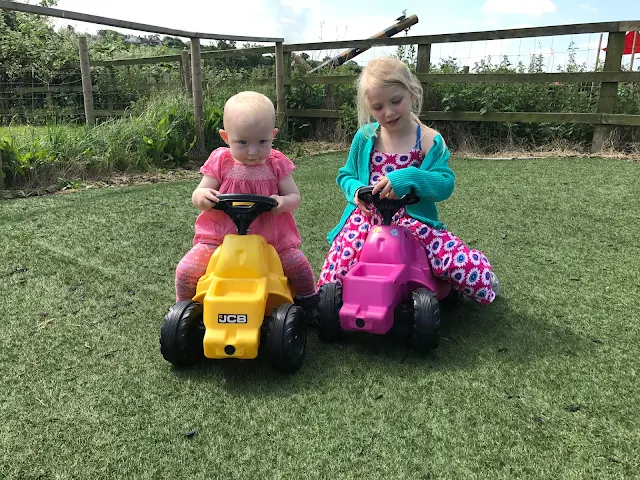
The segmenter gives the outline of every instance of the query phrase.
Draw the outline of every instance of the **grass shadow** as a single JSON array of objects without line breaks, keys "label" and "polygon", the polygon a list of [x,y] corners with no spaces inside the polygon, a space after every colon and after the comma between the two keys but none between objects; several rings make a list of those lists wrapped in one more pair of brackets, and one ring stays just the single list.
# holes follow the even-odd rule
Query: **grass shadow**
[{"label": "grass shadow", "polygon": [[309,333],[306,357],[302,367],[296,372],[282,372],[273,368],[265,352],[261,349],[257,358],[252,360],[222,359],[218,360],[206,359],[200,364],[190,369],[174,369],[176,375],[196,383],[215,383],[232,393],[250,397],[286,397],[299,393],[315,389],[322,384],[323,375],[318,375],[317,360],[318,352],[316,348],[315,332],[310,329]]},{"label": "grass shadow", "polygon": [[351,357],[358,362],[366,362],[372,368],[386,369],[393,366],[422,367],[426,366],[440,370],[455,369],[471,369],[493,355],[505,361],[522,364],[545,357],[556,356],[576,356],[593,345],[593,341],[575,334],[570,328],[559,326],[550,317],[536,316],[524,311],[511,308],[508,299],[500,298],[493,304],[486,307],[466,299],[453,306],[441,307],[441,340],[438,348],[426,355],[419,354],[410,347],[408,335],[390,333],[384,336],[371,335],[363,333],[347,333],[336,345],[326,345],[326,368],[337,368],[340,362],[333,353]]},{"label": "grass shadow", "polygon": [[233,394],[250,397],[286,397],[310,391],[322,392],[330,388],[336,377],[343,375],[388,375],[417,376],[424,375],[424,370],[445,371],[471,370],[485,366],[491,360],[502,363],[525,364],[546,357],[578,356],[594,345],[591,339],[579,336],[569,328],[558,325],[552,319],[511,308],[508,299],[500,298],[493,304],[485,307],[467,299],[454,306],[443,307],[440,347],[426,355],[420,355],[410,347],[406,336],[396,333],[380,336],[361,333],[349,333],[333,345],[319,342],[316,329],[310,329],[305,363],[298,372],[287,374],[273,369],[264,353],[254,360],[208,360],[193,369],[176,371],[177,375],[197,383],[216,383]]}]

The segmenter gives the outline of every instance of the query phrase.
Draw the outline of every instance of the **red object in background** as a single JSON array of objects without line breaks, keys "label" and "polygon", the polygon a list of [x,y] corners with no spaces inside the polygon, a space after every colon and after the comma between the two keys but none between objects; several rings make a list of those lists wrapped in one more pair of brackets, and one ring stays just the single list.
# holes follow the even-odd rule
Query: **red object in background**
[{"label": "red object in background", "polygon": [[640,53],[640,32],[629,32],[625,35],[625,40],[623,54],[631,54],[633,50],[634,33],[636,34],[635,53]]},{"label": "red object in background", "polygon": [[[632,32],[628,32],[625,36],[625,40],[624,44],[623,55],[627,55],[632,53],[632,49],[634,34],[633,30]],[[640,30],[639,32],[635,32],[636,34],[635,53],[640,53]],[[608,49],[604,48],[601,50],[605,51]]]}]

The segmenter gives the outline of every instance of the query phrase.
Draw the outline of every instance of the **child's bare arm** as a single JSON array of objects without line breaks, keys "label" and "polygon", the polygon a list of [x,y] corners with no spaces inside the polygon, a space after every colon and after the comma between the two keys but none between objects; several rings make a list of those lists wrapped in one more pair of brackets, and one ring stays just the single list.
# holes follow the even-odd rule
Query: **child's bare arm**
[{"label": "child's bare arm", "polygon": [[300,193],[291,174],[289,174],[278,183],[278,189],[279,195],[271,195],[278,202],[278,206],[271,211],[275,214],[278,214],[286,212],[292,212],[300,205],[301,201]]},{"label": "child's bare arm", "polygon": [[209,210],[213,208],[214,204],[218,202],[217,195],[219,194],[218,190],[220,183],[218,180],[210,176],[205,175],[198,186],[197,186],[192,195],[192,203],[200,210]]}]

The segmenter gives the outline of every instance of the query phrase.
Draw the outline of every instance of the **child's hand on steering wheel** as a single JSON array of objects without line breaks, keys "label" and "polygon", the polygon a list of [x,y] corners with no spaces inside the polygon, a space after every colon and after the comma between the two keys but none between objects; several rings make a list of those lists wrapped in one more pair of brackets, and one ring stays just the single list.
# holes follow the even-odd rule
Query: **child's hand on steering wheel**
[{"label": "child's hand on steering wheel", "polygon": [[355,194],[354,198],[354,202],[361,212],[367,216],[371,216],[372,215],[372,211],[368,203],[358,198],[358,189]]},{"label": "child's hand on steering wheel", "polygon": [[219,191],[214,189],[208,188],[198,188],[194,194],[194,203],[197,208],[204,211],[212,209],[219,201],[217,197],[220,193]]},{"label": "child's hand on steering wheel", "polygon": [[395,193],[389,180],[388,177],[384,177],[373,187],[372,195],[374,195],[380,191],[380,200],[385,198],[394,200],[398,198]]},{"label": "child's hand on steering wheel", "polygon": [[270,197],[277,201],[277,206],[272,209],[271,211],[274,215],[278,215],[284,212],[285,210],[285,206],[286,200],[284,196],[278,195],[271,195]]}]

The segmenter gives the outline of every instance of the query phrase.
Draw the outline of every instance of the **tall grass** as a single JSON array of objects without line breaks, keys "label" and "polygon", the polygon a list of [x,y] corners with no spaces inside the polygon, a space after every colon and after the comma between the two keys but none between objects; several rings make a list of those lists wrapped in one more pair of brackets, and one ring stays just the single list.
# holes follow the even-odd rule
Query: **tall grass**
[{"label": "tall grass", "polygon": [[[156,97],[143,104],[135,105],[125,117],[105,121],[92,128],[63,125],[51,125],[44,127],[5,128],[0,134],[4,141],[0,146],[4,160],[2,168],[6,176],[5,183],[11,186],[27,184],[36,185],[45,185],[61,177],[81,178],[104,175],[118,171],[144,171],[150,168],[171,168],[186,166],[195,140],[193,113],[189,98],[178,91],[173,94]],[[218,127],[221,119],[221,110],[208,102],[206,112],[207,139],[208,147],[215,147],[216,136],[209,131]]]},{"label": "tall grass", "polygon": [[[106,175],[116,172],[143,171],[151,169],[187,167],[196,139],[192,101],[182,90],[161,93],[133,104],[125,116],[103,121],[93,128],[64,124],[52,124],[44,127],[14,126],[0,128],[0,156],[6,186],[46,186],[63,178],[81,179]],[[205,147],[208,152],[223,144],[217,132],[222,126],[222,112],[225,100],[240,90],[252,89],[274,98],[273,86],[227,84],[222,83],[205,90]]]}]

